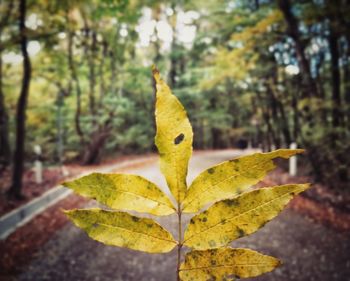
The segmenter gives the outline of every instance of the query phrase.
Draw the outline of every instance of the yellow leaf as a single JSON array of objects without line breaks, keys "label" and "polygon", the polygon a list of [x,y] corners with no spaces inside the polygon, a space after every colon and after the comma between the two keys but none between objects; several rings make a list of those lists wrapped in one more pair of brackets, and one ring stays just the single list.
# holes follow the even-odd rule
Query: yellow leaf
[{"label": "yellow leaf", "polygon": [[153,183],[140,176],[124,174],[109,174],[93,173],[89,175],[69,182],[62,183],[63,185],[86,197],[95,199],[101,203],[106,205],[114,209],[134,210],[140,212],[146,212],[157,216],[168,215],[174,213],[175,209],[170,201],[164,193]]},{"label": "yellow leaf", "polygon": [[279,157],[288,158],[296,154],[304,151],[301,149],[292,150],[286,149],[280,149],[275,151],[267,153],[257,153],[250,155],[241,157],[221,163],[206,170],[197,177],[190,186],[183,202],[183,212],[187,213],[196,212],[203,208],[206,204],[235,196],[241,193],[264,178],[268,172],[275,168],[275,166],[272,160]]},{"label": "yellow leaf", "polygon": [[171,251],[177,244],[177,243],[169,232],[153,220],[146,218],[140,218],[124,212],[111,211],[107,211],[99,209],[80,209],[76,210],[65,211],[65,214],[73,221],[75,225],[85,230],[89,236],[93,239],[108,245],[131,248],[130,249],[152,253],[163,253]]},{"label": "yellow leaf", "polygon": [[184,241],[184,245],[193,248],[201,250],[221,247],[226,245],[236,239],[254,232],[265,225],[269,221],[274,218],[295,195],[307,189],[310,184],[292,184],[258,189],[243,194],[235,198],[223,200],[216,203],[206,211],[193,217],[188,227],[185,232]]},{"label": "yellow leaf", "polygon": [[155,139],[155,143],[158,149],[160,156],[160,168],[165,177],[170,190],[178,202],[182,201],[185,195],[187,188],[186,179],[188,167],[188,163],[192,153],[192,145],[193,135],[192,128],[184,108],[178,99],[172,94],[170,89],[166,83],[161,78],[158,70],[154,68],[153,73],[156,84],[157,91],[156,96],[156,107],[155,112],[157,131]]},{"label": "yellow leaf", "polygon": [[185,262],[181,264],[180,271],[180,276],[181,280],[186,281],[194,280],[198,281],[205,280],[235,280],[239,278],[244,278],[255,277],[267,272],[271,271],[280,265],[280,261],[273,257],[265,255],[249,249],[233,248],[221,248],[202,251],[193,251],[188,253],[185,258]]}]

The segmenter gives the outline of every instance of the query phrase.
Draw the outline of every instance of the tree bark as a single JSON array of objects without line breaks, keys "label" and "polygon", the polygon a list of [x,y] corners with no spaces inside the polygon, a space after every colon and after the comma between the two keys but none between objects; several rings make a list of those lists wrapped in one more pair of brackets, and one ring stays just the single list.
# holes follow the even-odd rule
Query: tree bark
[{"label": "tree bark", "polygon": [[267,92],[269,96],[269,103],[271,111],[272,122],[274,123],[277,133],[276,134],[272,134],[274,135],[273,140],[274,138],[274,143],[277,148],[281,147],[280,134],[282,131],[280,119],[278,115],[278,102],[276,98],[270,85],[267,84],[266,86],[267,88]]},{"label": "tree bark", "polygon": [[[286,117],[284,106],[281,100],[278,99],[277,96],[278,93],[275,85],[271,82],[270,85],[267,85],[269,90],[268,89],[271,99],[271,105],[274,109],[273,112],[273,117],[275,122],[277,123],[279,132],[283,135],[285,142],[286,147],[288,147],[291,142],[291,138],[289,130],[287,116]],[[279,140],[279,147],[278,145],[279,148],[281,144],[281,140]]]},{"label": "tree bark", "polygon": [[[176,78],[177,72],[176,70],[177,66],[177,62],[175,56],[174,58],[174,54],[171,54],[170,63],[169,80],[169,85],[171,88],[175,88],[176,84]],[[174,43],[173,46],[175,45]]]},{"label": "tree bark", "polygon": [[298,141],[298,140],[300,133],[300,125],[299,118],[298,103],[297,101],[298,99],[295,93],[293,93],[292,98],[292,102],[291,104],[293,112],[293,137],[294,141]]},{"label": "tree bark", "polygon": [[[343,117],[347,117],[347,127],[350,128],[350,29],[345,27],[344,35],[346,48],[344,48],[342,59],[343,61],[343,77],[342,81],[343,87],[343,95],[346,107],[346,112]],[[340,22],[342,26],[346,27],[350,24],[350,20],[347,12],[350,7],[350,0],[345,0],[341,2],[340,8],[342,12],[340,16],[339,15]]]},{"label": "tree bark", "polygon": [[[2,51],[0,47],[0,172],[8,166],[11,162],[11,147],[9,139],[9,120],[4,98],[3,85],[3,70]],[[5,17],[0,20],[0,39],[2,34],[2,30],[6,27],[11,17],[15,2],[11,1],[7,3],[7,8],[4,13]]]},{"label": "tree bark", "polygon": [[19,11],[19,21],[20,43],[21,51],[23,58],[23,73],[22,84],[20,94],[17,105],[16,120],[17,120],[16,127],[16,144],[14,156],[13,161],[14,164],[13,169],[12,180],[12,184],[8,192],[8,196],[15,198],[21,198],[22,181],[22,177],[24,170],[25,150],[24,152],[26,129],[25,125],[26,119],[26,111],[30,85],[31,75],[32,70],[29,55],[27,51],[27,45],[28,39],[26,33],[25,21],[26,17],[26,0],[20,0]]},{"label": "tree bark", "polygon": [[108,53],[108,43],[105,41],[103,41],[102,46],[101,61],[99,67],[99,77],[100,83],[99,94],[98,107],[101,108],[103,103],[104,95],[105,97],[106,88],[104,76],[105,58],[107,57]]},{"label": "tree bark", "polygon": [[257,95],[258,101],[260,104],[262,112],[262,116],[264,120],[266,127],[266,134],[265,139],[267,142],[266,147],[264,144],[264,150],[271,150],[272,146],[272,143],[276,145],[277,141],[276,138],[272,125],[271,125],[269,109],[264,107],[264,101],[259,91],[256,91]]},{"label": "tree bark", "polygon": [[330,32],[328,39],[331,57],[331,63],[332,85],[332,100],[333,104],[332,113],[332,122],[334,127],[338,127],[341,122],[341,105],[340,82],[340,75],[339,62],[339,58],[338,39],[331,22],[330,27],[329,33]]},{"label": "tree bark", "polygon": [[299,24],[297,19],[292,12],[292,8],[291,5],[290,0],[277,0],[279,8],[283,14],[287,25],[287,32],[289,36],[293,39],[297,56],[298,63],[301,70],[303,80],[307,88],[305,94],[306,97],[315,97],[319,96],[317,86],[315,81],[312,77],[310,68],[310,64],[305,54],[306,43],[302,39],[299,32]]},{"label": "tree bark", "polygon": [[[68,34],[68,62],[69,68],[71,75],[71,77],[75,85],[76,91],[76,102],[75,123],[75,130],[80,139],[80,142],[82,146],[84,143],[84,134],[81,127],[80,123],[81,109],[81,90],[79,80],[76,72],[75,65],[73,57],[73,33],[69,29]],[[67,19],[68,21],[68,16]]]},{"label": "tree bark", "polygon": [[217,128],[213,127],[212,129],[211,127],[212,141],[212,147],[213,149],[217,149],[222,148],[221,145],[220,137],[221,133],[221,130]]},{"label": "tree bark", "polygon": [[86,165],[90,165],[98,163],[101,151],[110,134],[110,133],[111,132],[109,130],[103,131],[102,132],[98,131],[92,135],[92,139],[90,143],[87,147],[86,152],[84,155],[83,160],[83,164]]},{"label": "tree bark", "polygon": [[344,65],[343,75],[344,93],[344,97],[346,105],[347,110],[348,109],[346,114],[347,116],[347,127],[350,128],[350,38],[346,41],[348,41],[347,53]]},{"label": "tree bark", "polygon": [[11,160],[11,149],[9,139],[8,117],[8,116],[4,99],[3,86],[2,60],[1,51],[0,53],[0,172],[10,164]]},{"label": "tree bark", "polygon": [[278,104],[278,109],[280,113],[281,117],[281,123],[280,121],[281,127],[281,129],[285,140],[285,144],[287,148],[288,147],[292,141],[291,139],[291,135],[289,129],[288,123],[288,119],[287,119],[284,107],[281,101],[279,101]]},{"label": "tree bark", "polygon": [[[97,40],[96,33],[94,30],[90,30],[91,36],[91,45],[87,47],[90,49],[88,53],[89,53],[88,57],[89,73],[89,107],[91,115],[92,116],[94,121],[95,113],[95,86],[96,82],[95,59],[97,48]],[[89,28],[86,23],[86,28],[88,29]],[[89,41],[87,37],[87,42]]]},{"label": "tree bark", "polygon": [[63,89],[59,89],[57,95],[56,104],[57,108],[56,115],[57,137],[57,158],[59,165],[62,165],[63,161],[64,149],[64,145],[63,120],[62,109],[64,105],[64,93]]},{"label": "tree bark", "polygon": [[101,152],[104,147],[105,142],[106,142],[110,135],[112,127],[112,120],[114,117],[114,113],[110,111],[108,120],[105,121],[104,125],[103,125],[92,134],[90,143],[89,144],[86,149],[86,152],[83,157],[83,164],[85,165],[89,165],[98,163],[100,156]]}]

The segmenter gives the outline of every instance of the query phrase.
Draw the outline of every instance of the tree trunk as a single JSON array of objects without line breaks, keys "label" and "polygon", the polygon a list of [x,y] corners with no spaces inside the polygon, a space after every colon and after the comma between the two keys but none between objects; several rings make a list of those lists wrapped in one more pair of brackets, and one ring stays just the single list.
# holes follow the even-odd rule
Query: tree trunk
[{"label": "tree trunk", "polygon": [[8,120],[8,116],[4,99],[3,86],[2,82],[3,77],[2,68],[2,55],[0,51],[0,172],[10,164],[11,160],[11,152],[9,138]]},{"label": "tree trunk", "polygon": [[[285,142],[286,147],[288,147],[291,142],[291,138],[289,129],[288,125],[288,121],[282,101],[278,98],[278,91],[276,87],[277,79],[275,79],[268,84],[267,85],[268,91],[272,100],[271,103],[272,106],[276,112],[274,114],[273,112],[274,121],[277,123],[279,132],[283,135]],[[280,146],[282,142],[280,139]]]},{"label": "tree trunk", "polygon": [[[10,165],[11,161],[11,147],[9,139],[9,121],[4,98],[3,85],[3,68],[2,53],[0,49],[0,172],[8,166]],[[15,2],[10,0],[7,4],[7,8],[3,14],[7,16],[3,17],[0,21],[0,39],[2,36],[2,31],[8,23],[11,18],[12,13]]]},{"label": "tree trunk", "polygon": [[110,78],[109,90],[110,94],[114,96],[114,95],[116,92],[116,84],[115,82],[117,78],[116,58],[115,50],[113,49],[113,45],[109,52],[110,62],[111,77]]},{"label": "tree trunk", "polygon": [[344,93],[344,98],[346,103],[347,113],[347,127],[350,128],[350,39],[349,37],[348,44],[347,55],[345,60],[344,67],[343,75]]},{"label": "tree trunk", "polygon": [[23,76],[21,90],[17,105],[16,120],[17,120],[16,129],[16,144],[14,156],[13,161],[14,164],[13,169],[12,180],[12,184],[8,192],[8,196],[15,198],[21,198],[22,181],[22,177],[24,169],[24,161],[25,132],[26,113],[27,101],[29,93],[30,84],[31,76],[31,64],[29,56],[27,50],[27,43],[28,39],[27,37],[25,24],[26,14],[26,0],[20,0],[19,11],[19,21],[20,43],[21,51],[23,58]]},{"label": "tree trunk", "polygon": [[[265,110],[264,117],[265,121],[267,125],[267,132],[270,137],[270,138],[272,141],[274,146],[279,147],[279,141],[276,135],[272,125],[271,123],[271,119],[272,119],[268,110]],[[272,150],[272,145],[270,142],[269,150]]]},{"label": "tree trunk", "polygon": [[108,43],[105,41],[103,41],[102,51],[101,56],[101,61],[99,67],[99,78],[100,82],[98,107],[101,108],[103,103],[103,100],[105,95],[106,89],[104,76],[105,58],[107,57],[108,53]]},{"label": "tree trunk", "polygon": [[63,122],[62,109],[64,105],[64,93],[62,89],[59,89],[58,92],[56,102],[57,108],[56,115],[57,135],[57,158],[59,165],[62,165],[63,161],[64,148],[63,129]]},{"label": "tree trunk", "polygon": [[292,141],[291,139],[291,135],[289,130],[288,121],[286,116],[284,107],[282,103],[282,102],[279,101],[278,104],[278,108],[281,116],[281,120],[280,125],[281,123],[281,128],[285,141],[286,147],[288,147]]},{"label": "tree trunk", "polygon": [[276,126],[272,126],[270,127],[275,127],[277,132],[276,134],[272,134],[274,135],[273,140],[274,138],[274,143],[277,148],[281,147],[280,134],[281,130],[282,131],[280,119],[278,115],[278,102],[275,96],[274,95],[273,90],[272,90],[270,85],[266,85],[267,87],[267,92],[269,96],[269,103],[271,111],[272,118],[271,119],[273,123]]},{"label": "tree trunk", "polygon": [[175,56],[174,58],[174,54],[171,54],[170,63],[169,80],[169,87],[174,88],[176,87],[176,74],[177,76],[176,66],[177,62]]},{"label": "tree trunk", "polygon": [[92,116],[94,121],[95,115],[95,86],[96,82],[95,65],[95,59],[97,47],[97,43],[96,32],[92,30],[91,35],[91,40],[90,53],[88,58],[89,70],[89,105],[91,116]]},{"label": "tree trunk", "polygon": [[[76,102],[75,123],[75,128],[76,132],[79,136],[81,145],[85,144],[84,143],[84,134],[81,127],[80,123],[81,109],[81,90],[79,80],[77,75],[73,58],[73,35],[71,31],[68,31],[68,60],[69,68],[71,75],[71,77],[74,82],[76,90]],[[68,16],[67,19],[68,21]]]},{"label": "tree trunk", "polygon": [[332,22],[330,22],[329,34],[328,39],[329,46],[331,57],[331,63],[332,85],[332,100],[333,104],[332,113],[332,122],[334,127],[338,127],[341,122],[341,104],[340,83],[340,79],[339,58],[338,37],[334,29],[332,26]]},{"label": "tree trunk", "polygon": [[[343,78],[342,82],[343,86],[343,95],[345,103],[346,112],[343,117],[344,117],[346,116],[347,120],[347,126],[350,130],[350,29],[346,27],[345,31],[344,36],[346,48],[344,48],[342,59],[343,63]],[[345,27],[349,26],[350,20],[347,12],[350,7],[350,0],[344,0],[346,1],[342,1],[341,6],[338,6],[343,12],[341,16],[339,16],[341,25]]]},{"label": "tree trunk", "polygon": [[312,78],[309,61],[306,56],[304,51],[306,47],[305,43],[302,39],[299,32],[299,24],[297,18],[293,15],[290,0],[278,0],[278,5],[280,9],[284,16],[287,26],[287,32],[289,36],[293,39],[297,56],[298,63],[301,70],[301,72],[304,83],[306,86],[305,96],[312,97],[318,97],[318,91],[315,80]]},{"label": "tree trunk", "polygon": [[270,114],[268,108],[265,108],[264,104],[264,100],[258,90],[256,93],[257,93],[258,103],[259,101],[262,112],[262,116],[264,120],[266,127],[266,132],[265,139],[267,143],[265,147],[265,145],[263,145],[266,150],[271,150],[273,142],[276,146],[277,141],[273,128],[271,124],[270,118]]},{"label": "tree trunk", "polygon": [[293,110],[293,137],[294,141],[298,141],[297,140],[299,136],[299,128],[300,130],[299,122],[299,118],[297,104],[297,97],[293,93],[291,105]]},{"label": "tree trunk", "polygon": [[211,127],[212,141],[212,147],[213,149],[217,149],[221,148],[221,144],[220,140],[221,130],[217,128],[213,127],[212,129]]},{"label": "tree trunk", "polygon": [[92,139],[89,145],[88,146],[83,158],[83,164],[86,165],[90,165],[98,163],[101,151],[110,134],[110,130],[104,130],[103,132],[99,131],[95,133],[92,135]]},{"label": "tree trunk", "polygon": [[259,0],[254,0],[255,4],[255,10],[259,10],[260,6]]}]

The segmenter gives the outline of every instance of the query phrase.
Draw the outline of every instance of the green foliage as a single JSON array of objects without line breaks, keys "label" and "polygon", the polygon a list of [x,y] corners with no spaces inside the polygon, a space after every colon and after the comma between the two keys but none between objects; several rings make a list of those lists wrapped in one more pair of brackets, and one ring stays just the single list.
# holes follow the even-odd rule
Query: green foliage
[{"label": "green foliage", "polygon": [[[31,55],[33,70],[27,113],[26,154],[31,158],[33,144],[41,144],[45,163],[56,164],[71,160],[83,160],[87,153],[96,150],[96,155],[92,155],[90,163],[97,162],[106,155],[150,152],[155,148],[151,140],[156,131],[152,114],[153,109],[151,80],[148,75],[149,64],[154,60],[168,76],[171,88],[187,109],[196,138],[192,146],[197,149],[234,147],[242,140],[269,152],[273,147],[286,148],[294,141],[311,152],[303,158],[312,168],[312,175],[337,189],[347,185],[346,174],[350,174],[348,162],[341,155],[349,151],[350,105],[350,37],[347,27],[350,23],[349,3],[334,1],[283,1],[291,3],[290,12],[295,17],[299,36],[292,36],[282,11],[274,1],[249,1],[243,0],[204,2],[199,0],[183,1],[132,1],[96,0],[54,1],[32,0],[27,2],[27,32],[29,44],[40,45],[39,53]],[[0,78],[5,110],[0,111],[8,113],[8,137],[14,152],[15,118],[16,105],[22,77],[18,35],[18,1],[1,1],[0,6],[0,48],[2,63]],[[188,44],[181,41],[185,27],[196,30],[193,42]],[[312,94],[309,88],[307,68],[309,68],[312,81],[318,90],[318,94]],[[169,28],[166,43],[159,29],[164,24]],[[331,50],[331,37],[338,52],[338,59]],[[149,32],[149,41],[146,45],[140,41]],[[300,55],[305,55],[306,66],[299,61]],[[195,18],[185,19],[190,13],[197,14]],[[338,71],[341,77],[337,80],[332,76]],[[299,37],[301,46],[297,48],[295,40]],[[17,62],[7,62],[9,58],[17,58]],[[151,30],[142,30],[147,25]],[[339,124],[333,124],[339,118]]]},{"label": "green foliage", "polygon": [[[182,265],[178,264],[177,276],[183,280],[208,280],[208,278],[220,280],[233,280],[237,278],[254,277],[272,270],[281,263],[276,259],[248,249],[233,249],[226,246],[232,241],[255,232],[276,216],[294,196],[308,188],[309,184],[295,184],[271,187],[247,191],[249,187],[263,179],[267,172],[275,167],[272,160],[278,157],[287,158],[303,150],[278,150],[263,154],[259,153],[234,159],[207,169],[194,180],[191,186],[187,187],[186,179],[189,158],[191,157],[193,132],[184,108],[160,76],[158,70],[154,69],[153,73],[156,85],[156,118],[157,132],[155,140],[160,156],[161,170],[166,179],[170,190],[178,204],[177,209],[180,241],[175,241],[171,234],[151,219],[140,218],[118,210],[122,209],[149,213],[155,215],[167,215],[173,213],[175,209],[165,194],[156,185],[141,177],[133,175],[111,174],[94,174],[63,184],[78,193],[89,198],[93,198],[114,210],[108,211],[98,209],[66,211],[67,216],[79,227],[85,230],[91,238],[109,245],[119,246],[152,253],[161,253],[171,251],[177,244],[180,256],[182,245],[191,248]],[[183,241],[181,230],[181,216],[183,212],[200,212],[193,217],[185,232]],[[213,205],[207,209],[203,211],[204,205]]]}]

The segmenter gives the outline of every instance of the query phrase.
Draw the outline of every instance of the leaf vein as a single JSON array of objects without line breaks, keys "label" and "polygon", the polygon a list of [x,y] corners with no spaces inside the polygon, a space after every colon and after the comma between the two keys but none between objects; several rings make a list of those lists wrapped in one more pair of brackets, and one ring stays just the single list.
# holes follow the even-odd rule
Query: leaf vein
[{"label": "leaf vein", "polygon": [[[277,197],[251,209],[250,209],[231,218],[226,219],[225,224],[227,224],[227,221],[231,221],[240,217],[248,213],[256,210],[274,201],[282,198],[288,195],[290,195],[290,192],[287,191],[286,193],[282,195]],[[191,239],[198,234],[201,234],[208,231],[213,228],[214,228],[219,225],[223,225],[223,223],[221,221],[217,223],[200,232],[198,232],[193,235],[185,240],[184,243],[189,240]],[[266,188],[265,189],[266,191]]]},{"label": "leaf vein", "polygon": [[[242,172],[237,172],[237,173],[218,182],[213,185],[206,186],[208,187],[200,192],[202,193],[207,193],[209,190],[210,189],[215,187],[226,181],[227,181],[235,177],[239,176],[247,178],[249,177],[245,177]],[[250,169],[254,169],[255,168],[259,165],[264,165],[268,162],[272,160],[270,159],[260,163],[262,162],[260,162],[255,165],[251,167],[250,168]],[[191,203],[195,201],[199,201],[200,200],[198,197],[194,197],[193,199],[186,204],[185,203],[184,208],[187,206],[191,205]],[[266,173],[270,171],[268,170],[267,170]],[[236,159],[238,158],[233,158]],[[260,181],[259,179],[258,182]]]},{"label": "leaf vein", "polygon": [[180,269],[180,271],[185,271],[198,270],[214,268],[226,267],[233,268],[242,266],[247,267],[252,267],[259,266],[263,267],[265,266],[267,267],[271,264],[265,263],[255,263],[243,264],[239,264],[235,263],[235,265],[214,265],[198,267],[192,268]]},{"label": "leaf vein", "polygon": [[96,223],[99,225],[111,228],[116,228],[124,230],[129,232],[136,233],[149,237],[151,237],[160,240],[171,242],[175,244],[177,244],[177,242],[173,240],[168,239],[159,237],[145,233],[133,230],[128,229],[123,227],[112,225],[105,224],[101,223]]}]

